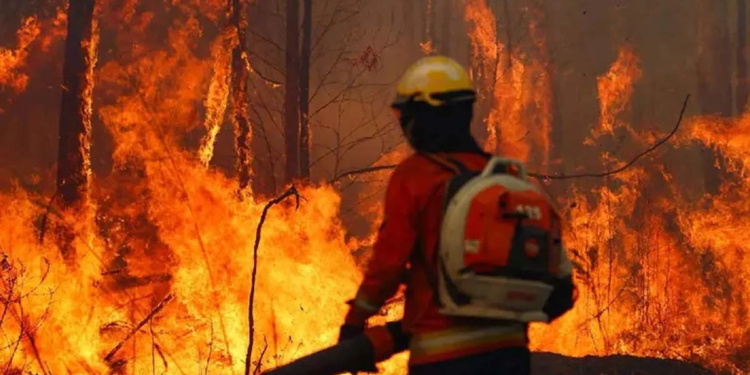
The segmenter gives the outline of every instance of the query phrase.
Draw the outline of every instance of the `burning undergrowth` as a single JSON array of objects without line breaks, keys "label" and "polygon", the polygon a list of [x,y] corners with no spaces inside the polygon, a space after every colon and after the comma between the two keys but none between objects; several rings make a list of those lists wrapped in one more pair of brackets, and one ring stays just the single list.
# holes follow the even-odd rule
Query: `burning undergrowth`
[{"label": "burning undergrowth", "polygon": [[[48,204],[49,198],[18,186],[2,195],[0,222],[4,227],[0,248],[7,257],[3,262],[3,373],[16,371],[132,374],[153,371],[175,373],[220,371],[243,372],[247,346],[248,302],[255,230],[264,202],[237,199],[235,181],[201,165],[195,151],[183,147],[185,133],[198,125],[213,63],[195,35],[204,35],[211,23],[202,14],[220,14],[218,6],[188,2],[150,9],[134,2],[124,2],[121,8],[98,10],[103,18],[116,17],[129,23],[130,33],[113,33],[112,23],[102,22],[101,38],[116,36],[116,48],[108,49],[96,68],[95,117],[107,129],[115,144],[112,173],[94,178],[85,205],[70,211]],[[298,210],[292,205],[276,206],[263,226],[263,240],[260,245],[255,312],[257,349],[252,358],[263,360],[263,366],[273,366],[331,343],[344,314],[344,301],[353,294],[360,274],[350,254],[338,216],[339,195],[330,187],[301,188],[305,201]],[[173,19],[171,24],[160,24],[159,19]]]},{"label": "burning undergrowth", "polygon": [[[102,191],[91,198],[98,203],[96,232],[79,217],[55,217],[49,222],[74,227],[76,235],[74,260],[64,260],[51,234],[39,242],[39,229],[32,225],[44,212],[33,197],[20,190],[15,194],[3,196],[5,210],[0,217],[6,226],[1,247],[8,258],[4,261],[5,309],[3,327],[7,339],[20,347],[7,366],[56,372],[65,370],[102,372],[119,363],[127,363],[123,371],[136,374],[138,368],[150,368],[156,351],[160,371],[174,368],[179,372],[198,365],[208,369],[242,371],[247,338],[247,306],[254,232],[263,204],[237,203],[233,182],[196,166],[180,171],[180,183],[173,171],[161,170],[167,175],[154,178],[152,186],[131,191]],[[303,189],[306,202],[296,211],[293,206],[278,207],[264,224],[257,289],[256,322],[259,342],[268,344],[267,352],[289,359],[330,343],[344,314],[342,302],[352,294],[359,274],[344,242],[336,216],[338,197],[330,188]],[[148,322],[148,327],[131,338],[106,364],[102,359],[169,294],[175,297]],[[118,189],[134,186],[120,179]],[[130,198],[135,191],[140,199]],[[274,362],[270,354],[266,361]]]}]

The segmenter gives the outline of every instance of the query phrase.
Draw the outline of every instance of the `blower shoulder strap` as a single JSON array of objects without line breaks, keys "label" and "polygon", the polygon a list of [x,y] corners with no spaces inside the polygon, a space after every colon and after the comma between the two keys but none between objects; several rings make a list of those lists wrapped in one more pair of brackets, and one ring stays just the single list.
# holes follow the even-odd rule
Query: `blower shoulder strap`
[{"label": "blower shoulder strap", "polygon": [[[480,172],[470,170],[463,164],[456,159],[431,153],[421,153],[419,154],[441,167],[453,173],[452,177],[448,179],[445,185],[445,189],[443,201],[443,214],[444,214],[451,199],[460,188],[467,182],[474,177],[480,174]],[[415,250],[417,257],[424,265],[428,279],[428,283],[433,293],[434,300],[437,305],[442,307],[438,293],[438,277],[436,273],[436,268],[443,266],[439,261],[439,238],[432,257],[432,263],[428,258],[425,250],[421,241],[417,242]]]}]

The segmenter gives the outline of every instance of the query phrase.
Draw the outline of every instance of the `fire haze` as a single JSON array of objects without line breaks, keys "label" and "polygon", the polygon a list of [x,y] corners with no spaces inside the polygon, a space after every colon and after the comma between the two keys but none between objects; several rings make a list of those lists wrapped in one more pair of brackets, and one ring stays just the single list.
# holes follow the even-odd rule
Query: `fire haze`
[{"label": "fire haze", "polygon": [[[0,347],[0,365],[5,373],[169,373],[243,373],[248,339],[248,304],[256,227],[267,200],[257,195],[242,201],[236,199],[237,181],[209,165],[228,104],[230,58],[236,37],[223,27],[226,1],[182,0],[146,5],[133,1],[103,2],[98,10],[100,37],[114,39],[114,50],[103,50],[94,71],[94,117],[112,138],[112,173],[93,177],[87,206],[75,214],[49,205],[52,191],[42,194],[21,178],[0,195],[0,249],[5,257],[0,263],[3,343]],[[593,182],[574,181],[560,203],[567,217],[567,245],[575,261],[580,294],[577,308],[551,326],[532,326],[532,349],[574,356],[624,354],[682,359],[739,375],[750,372],[750,332],[747,327],[750,259],[746,256],[750,185],[748,177],[750,113],[737,118],[693,117],[684,121],[678,148],[698,142],[717,151],[726,161],[728,178],[720,194],[696,200],[684,194],[666,166],[660,149],[621,173]],[[300,187],[303,198],[297,210],[292,199],[270,209],[260,240],[254,314],[255,334],[254,367],[270,368],[334,343],[346,307],[344,302],[353,296],[362,273],[351,253],[369,243],[380,218],[377,204],[365,206],[371,232],[361,238],[349,238],[340,207],[343,195],[339,185],[320,184]],[[461,5],[471,45],[471,72],[480,92],[480,115],[487,132],[486,148],[522,159],[541,169],[550,160],[551,94],[546,53],[526,54],[502,43],[493,10],[483,0],[462,0]],[[634,46],[622,45],[607,71],[599,72],[595,88],[599,101],[599,119],[587,136],[588,152],[597,156],[602,169],[623,166],[629,159],[597,145],[624,130],[636,150],[649,147],[656,136],[622,120],[643,70]],[[61,43],[59,11],[53,20],[25,19],[9,48],[0,48],[0,86],[14,96],[35,94],[24,91],[36,75],[25,70],[29,45]],[[406,353],[381,365],[383,374],[404,374]],[[533,21],[528,30],[538,51],[546,51],[546,38]],[[394,163],[407,155],[404,145],[379,160],[382,165]],[[74,232],[73,252],[60,249],[60,231]],[[393,304],[375,321],[399,318],[401,305]],[[186,137],[197,128],[203,130],[201,145],[187,145]],[[372,196],[381,186],[374,183],[359,193]],[[42,33],[41,24],[58,24]]]}]

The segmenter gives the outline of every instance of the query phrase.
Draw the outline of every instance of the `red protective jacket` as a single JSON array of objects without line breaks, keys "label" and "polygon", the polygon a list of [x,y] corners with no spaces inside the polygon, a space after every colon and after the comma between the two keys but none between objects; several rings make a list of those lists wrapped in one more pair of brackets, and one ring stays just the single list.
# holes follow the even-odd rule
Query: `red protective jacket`
[{"label": "red protective jacket", "polygon": [[[347,324],[362,324],[379,310],[386,300],[392,297],[402,283],[406,283],[406,298],[403,322],[404,330],[411,334],[410,348],[412,365],[441,361],[511,346],[527,346],[527,326],[522,323],[501,323],[451,317],[440,314],[429,279],[437,270],[433,260],[438,243],[443,211],[443,199],[446,182],[453,174],[448,170],[423,155],[415,154],[400,164],[393,173],[386,192],[384,217],[365,276],[346,319]],[[487,156],[473,153],[451,153],[450,157],[460,162],[470,170],[482,170],[488,160]]]}]

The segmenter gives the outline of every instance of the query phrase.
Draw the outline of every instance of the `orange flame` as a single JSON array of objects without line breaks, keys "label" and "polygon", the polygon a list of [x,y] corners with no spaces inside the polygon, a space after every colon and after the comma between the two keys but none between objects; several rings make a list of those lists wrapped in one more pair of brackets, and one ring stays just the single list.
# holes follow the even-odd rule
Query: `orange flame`
[{"label": "orange flame", "polygon": [[[200,372],[241,373],[247,340],[247,303],[255,230],[264,202],[236,199],[236,181],[204,166],[212,152],[188,149],[181,142],[187,132],[204,125],[210,133],[226,108],[225,80],[214,66],[228,67],[223,34],[214,41],[211,58],[202,59],[195,36],[204,32],[201,12],[214,23],[226,2],[170,1],[172,25],[154,23],[155,14],[134,11],[136,1],[126,1],[119,15],[131,32],[116,38],[128,48],[93,72],[103,96],[97,114],[115,140],[115,171],[108,177],[94,176],[90,212],[76,215],[47,207],[48,200],[19,187],[0,195],[0,251],[8,256],[0,261],[0,319],[7,343],[0,348],[0,360],[5,372],[60,373],[188,373],[198,367]],[[747,327],[748,259],[744,254],[750,207],[747,203],[750,113],[738,119],[694,118],[685,137],[715,148],[728,160],[733,178],[720,194],[692,203],[657,159],[647,166],[634,166],[594,188],[583,185],[573,190],[566,201],[567,243],[573,256],[581,295],[575,309],[551,326],[532,326],[532,348],[576,356],[618,353],[684,359],[735,374],[749,373],[750,332]],[[343,302],[354,294],[361,275],[350,252],[372,238],[347,242],[339,214],[340,194],[330,186],[301,188],[305,200],[297,211],[292,203],[273,207],[264,225],[259,250],[254,359],[266,369],[332,344],[346,308]],[[490,148],[524,160],[546,159],[549,83],[534,85],[532,77],[544,77],[544,55],[535,60],[515,50],[511,59],[498,39],[494,16],[483,0],[464,0],[474,55],[472,73],[481,94],[491,103],[487,116]],[[634,52],[624,47],[610,72],[598,80],[601,122],[593,137],[612,133],[618,126],[640,72]],[[75,270],[66,268],[52,229],[63,226],[75,234]],[[25,55],[3,52],[0,72],[18,77]],[[168,35],[162,46],[121,42],[156,31]],[[408,353],[381,364],[383,374],[403,374]],[[402,311],[396,302],[374,320],[396,319]],[[389,172],[382,172],[362,194],[376,194]],[[407,152],[399,149],[379,160],[379,164],[397,163]],[[373,228],[380,219],[379,200],[362,210],[372,215]],[[532,24],[532,37],[540,50],[545,43]],[[602,151],[602,158],[618,166],[624,162]],[[146,319],[168,295],[174,296],[151,318]],[[198,118],[202,102],[207,110],[205,122]]]},{"label": "orange flame", "polygon": [[[533,348],[576,356],[592,354],[626,354],[680,359],[699,363],[714,370],[735,374],[746,374],[750,365],[742,356],[749,348],[747,344],[750,331],[743,325],[748,316],[745,299],[750,285],[744,280],[743,271],[749,265],[743,255],[745,219],[750,212],[740,192],[748,188],[745,176],[746,145],[744,133],[748,131],[749,116],[738,119],[699,118],[690,120],[688,139],[696,139],[719,150],[723,156],[729,158],[730,171],[739,178],[739,185],[725,185],[720,196],[705,197],[705,201],[691,202],[673,177],[655,160],[647,167],[633,167],[613,177],[616,182],[595,188],[590,193],[574,190],[566,202],[569,221],[566,241],[576,263],[575,271],[581,291],[578,303],[575,309],[551,326],[533,326],[532,331]],[[609,134],[618,126],[627,127],[617,117],[627,105],[632,91],[632,83],[640,74],[631,50],[625,47],[609,73],[599,79],[602,125],[593,131],[594,135]],[[601,157],[617,166],[624,163],[605,152]],[[647,138],[635,138],[646,147]]]},{"label": "orange flame", "polygon": [[[594,140],[605,134],[613,135],[616,127],[625,127],[633,134],[632,128],[617,118],[626,108],[629,102],[633,92],[633,86],[640,78],[642,74],[640,69],[638,60],[631,46],[627,45],[620,48],[617,59],[612,65],[607,73],[597,78],[597,89],[601,105],[600,108],[600,121],[597,127],[591,130]],[[593,140],[587,140],[587,144],[591,144]]]},{"label": "orange flame", "polygon": [[65,39],[67,28],[67,16],[66,9],[59,7],[56,14],[55,18],[51,19],[50,25],[44,28],[39,38],[40,38],[41,49],[44,51],[48,51],[53,42]]},{"label": "orange flame", "polygon": [[[209,90],[214,59],[203,61],[196,52],[194,36],[201,32],[194,5],[174,10],[176,19],[168,31],[164,49],[139,45],[121,52],[118,60],[108,60],[95,73],[98,90],[114,94],[110,102],[102,102],[97,113],[114,138],[116,171],[109,177],[94,179],[91,201],[95,218],[50,209],[48,227],[69,227],[75,238],[77,271],[66,270],[53,235],[47,234],[40,245],[34,223],[45,212],[46,202],[20,189],[0,196],[0,203],[7,208],[0,213],[0,250],[8,256],[0,271],[4,282],[3,297],[11,297],[3,328],[12,345],[0,351],[0,363],[16,369],[41,373],[110,373],[114,367],[123,373],[164,372],[184,373],[197,366],[203,371],[240,373],[243,369],[247,337],[247,304],[255,229],[264,204],[251,199],[237,202],[235,181],[203,166],[179,141],[187,131],[199,125],[195,112]],[[331,187],[301,188],[305,200],[298,211],[290,204],[273,207],[264,225],[259,250],[259,265],[255,315],[257,349],[252,358],[257,361],[265,347],[262,367],[273,367],[333,343],[347,305],[343,303],[353,295],[360,277],[338,217],[339,196]],[[136,33],[156,28],[148,14],[132,17]],[[174,297],[139,330],[132,331],[169,292]],[[112,352],[111,361],[103,360]]]},{"label": "orange flame", "polygon": [[23,21],[21,29],[16,33],[17,37],[17,48],[14,50],[0,48],[0,87],[6,86],[18,92],[23,91],[26,87],[28,80],[28,75],[17,71],[25,64],[28,54],[28,49],[30,45],[39,35],[41,31],[40,25],[35,17],[30,17]]},{"label": "orange flame", "polygon": [[90,185],[92,171],[91,166],[90,148],[91,146],[90,137],[92,129],[93,107],[93,97],[95,81],[94,70],[98,60],[99,32],[98,22],[95,18],[92,22],[91,37],[90,39],[82,41],[82,47],[86,48],[88,61],[86,75],[85,85],[82,92],[83,107],[81,108],[85,131],[87,138],[81,142],[82,149],[81,154],[84,155],[83,166],[83,170],[85,174],[85,179]]},{"label": "orange flame", "polygon": [[234,29],[229,27],[224,29],[221,36],[215,40],[212,49],[212,58],[214,59],[213,70],[213,74],[209,88],[208,94],[205,100],[204,104],[206,108],[206,115],[204,126],[207,130],[207,133],[202,140],[198,153],[200,159],[203,164],[208,166],[213,155],[215,140],[223,122],[228,102],[230,79],[230,68],[231,52],[236,42],[236,33]]},{"label": "orange flame", "polygon": [[[547,162],[549,151],[549,135],[551,119],[549,104],[550,92],[548,75],[543,71],[544,63],[531,59],[518,49],[510,49],[500,42],[497,34],[495,17],[485,0],[464,0],[465,18],[470,24],[469,36],[473,47],[472,54],[472,74],[479,87],[480,104],[483,100],[488,102],[489,112],[486,119],[487,137],[485,147],[489,152],[498,153],[525,161],[529,160],[533,148],[540,155],[534,155],[534,159],[543,164]],[[546,49],[544,40],[532,24],[530,28],[536,45],[542,50]]]}]

